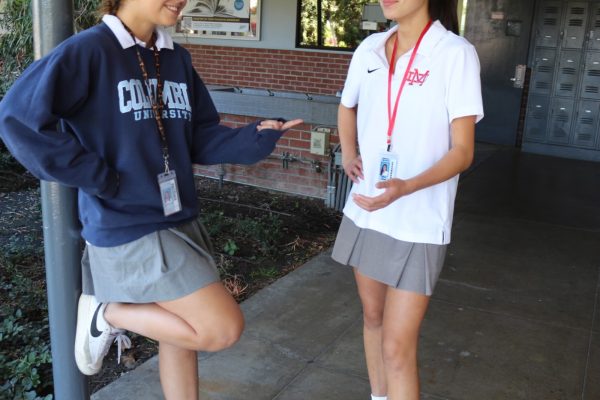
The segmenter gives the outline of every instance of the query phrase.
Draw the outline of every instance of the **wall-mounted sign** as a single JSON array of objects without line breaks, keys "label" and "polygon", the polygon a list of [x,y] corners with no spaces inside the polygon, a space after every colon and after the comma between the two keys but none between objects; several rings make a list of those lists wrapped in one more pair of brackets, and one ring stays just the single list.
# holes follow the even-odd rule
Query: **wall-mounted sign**
[{"label": "wall-mounted sign", "polygon": [[205,37],[229,39],[259,40],[260,16],[260,0],[190,0],[182,12],[182,17],[176,26],[173,33],[177,36],[198,37]]}]

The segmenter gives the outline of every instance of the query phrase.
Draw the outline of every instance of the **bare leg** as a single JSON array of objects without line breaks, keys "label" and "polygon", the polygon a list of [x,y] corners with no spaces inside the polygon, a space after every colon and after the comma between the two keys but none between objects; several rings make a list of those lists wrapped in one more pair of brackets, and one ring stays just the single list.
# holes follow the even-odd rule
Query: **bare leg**
[{"label": "bare leg", "polygon": [[190,400],[196,400],[199,398],[198,387],[198,363],[196,351],[192,350],[182,349],[166,343],[159,343],[159,364],[160,378],[164,394],[166,400],[177,400],[181,399]]},{"label": "bare leg", "polygon": [[388,288],[385,303],[383,326],[383,357],[388,387],[388,400],[419,400],[419,382],[417,362],[417,349],[419,329],[427,308],[430,298],[424,295],[392,288]]},{"label": "bare leg", "polygon": [[189,350],[216,351],[229,347],[239,339],[244,325],[243,316],[237,304],[221,283],[217,282],[210,285],[182,298],[167,302],[140,304],[110,303],[106,309],[104,316],[112,326],[134,332],[166,344]]},{"label": "bare leg", "polygon": [[385,396],[387,392],[386,377],[382,353],[382,329],[385,300],[387,289],[386,285],[362,275],[355,267],[354,272],[363,309],[363,334],[366,360],[369,378],[372,394],[376,396]]},{"label": "bare leg", "polygon": [[159,364],[161,384],[167,400],[198,400],[198,390],[197,350],[210,351],[218,351],[233,345],[240,337],[244,324],[243,316],[237,304],[221,283],[217,282],[179,299],[171,301],[147,304],[130,304],[112,303],[107,306],[104,315],[105,319],[114,327],[128,330],[159,341]]}]

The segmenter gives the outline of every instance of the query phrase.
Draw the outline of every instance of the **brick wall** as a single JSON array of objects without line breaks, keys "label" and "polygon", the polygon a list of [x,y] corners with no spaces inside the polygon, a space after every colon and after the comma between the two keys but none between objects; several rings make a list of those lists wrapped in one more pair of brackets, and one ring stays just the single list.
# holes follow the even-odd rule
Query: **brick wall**
[{"label": "brick wall", "polygon": [[253,88],[259,88],[329,95],[333,95],[343,87],[351,55],[347,53],[334,53],[244,48],[215,46],[185,45],[192,55],[193,64],[206,84],[225,85]]},{"label": "brick wall", "polygon": [[[330,156],[319,156],[310,153],[310,132],[314,125],[303,124],[293,129],[289,130],[279,141],[275,149],[269,158],[250,166],[224,164],[225,180],[312,197],[325,198],[328,178],[328,167],[330,160]],[[256,118],[233,115],[221,114],[222,122],[229,126],[235,127],[244,125],[255,121]],[[221,166],[205,166],[195,165],[193,173],[218,179],[221,172]],[[289,161],[284,169],[282,157],[282,153],[288,153],[297,161]],[[331,147],[339,142],[337,134],[332,134],[330,139]],[[320,166],[320,173],[315,166],[317,161]]]},{"label": "brick wall", "polygon": [[[327,53],[299,51],[241,48],[213,46],[186,45],[191,54],[195,67],[206,84],[266,89],[328,95],[333,95],[343,87],[351,55],[347,53]],[[279,142],[271,157],[253,166],[225,165],[225,180],[314,197],[325,198],[328,176],[328,165],[331,159],[327,156],[318,156],[310,153],[310,132],[315,125],[304,124],[295,129],[288,131]],[[255,121],[256,118],[225,114],[221,114],[223,124],[235,127]],[[218,178],[221,171],[221,166],[195,166],[195,174]],[[298,160],[288,162],[287,168],[283,168],[283,162],[281,157],[284,152]],[[331,147],[339,142],[337,132],[332,132],[330,139]],[[320,162],[321,172],[316,172],[315,162]]]}]

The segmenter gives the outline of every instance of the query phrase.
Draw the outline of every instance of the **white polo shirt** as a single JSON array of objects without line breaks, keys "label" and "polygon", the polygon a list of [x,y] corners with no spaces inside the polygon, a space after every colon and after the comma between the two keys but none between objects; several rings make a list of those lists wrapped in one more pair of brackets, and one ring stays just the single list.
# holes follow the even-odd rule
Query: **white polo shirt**
[{"label": "white polo shirt", "polygon": [[[437,20],[430,28],[421,43],[400,100],[392,141],[392,152],[396,154],[398,162],[394,178],[406,179],[413,177],[430,168],[448,152],[451,146],[450,123],[456,118],[475,115],[478,122],[483,116],[479,61],[474,47],[463,38],[447,30]],[[381,153],[385,152],[388,126],[387,93],[389,64],[385,54],[385,44],[388,38],[397,31],[395,27],[386,32],[374,34],[365,39],[354,53],[340,103],[349,109],[357,106],[357,120],[358,140],[365,179],[354,185],[351,192],[373,196],[384,192],[375,188],[380,170]],[[450,242],[454,203],[458,180],[457,175],[449,180],[401,198],[382,209],[372,212],[361,209],[349,196],[343,213],[359,227],[377,231],[400,240],[419,243],[446,244]],[[412,49],[398,59],[392,85],[392,107],[411,55]]]}]

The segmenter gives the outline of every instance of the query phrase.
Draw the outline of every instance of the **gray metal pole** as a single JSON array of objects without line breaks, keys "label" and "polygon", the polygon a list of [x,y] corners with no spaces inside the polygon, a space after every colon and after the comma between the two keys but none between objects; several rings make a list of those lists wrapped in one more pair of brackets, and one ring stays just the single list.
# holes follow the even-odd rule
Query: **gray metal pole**
[{"label": "gray metal pole", "polygon": [[[53,368],[54,394],[56,399],[80,400],[89,399],[89,385],[86,377],[79,372],[74,359],[74,346],[78,296],[81,290],[80,243],[76,190],[64,187],[56,183],[41,181],[42,210],[49,319]],[[35,59],[39,59],[48,53],[58,44],[73,34],[73,4],[71,0],[33,0],[32,5]]]}]

